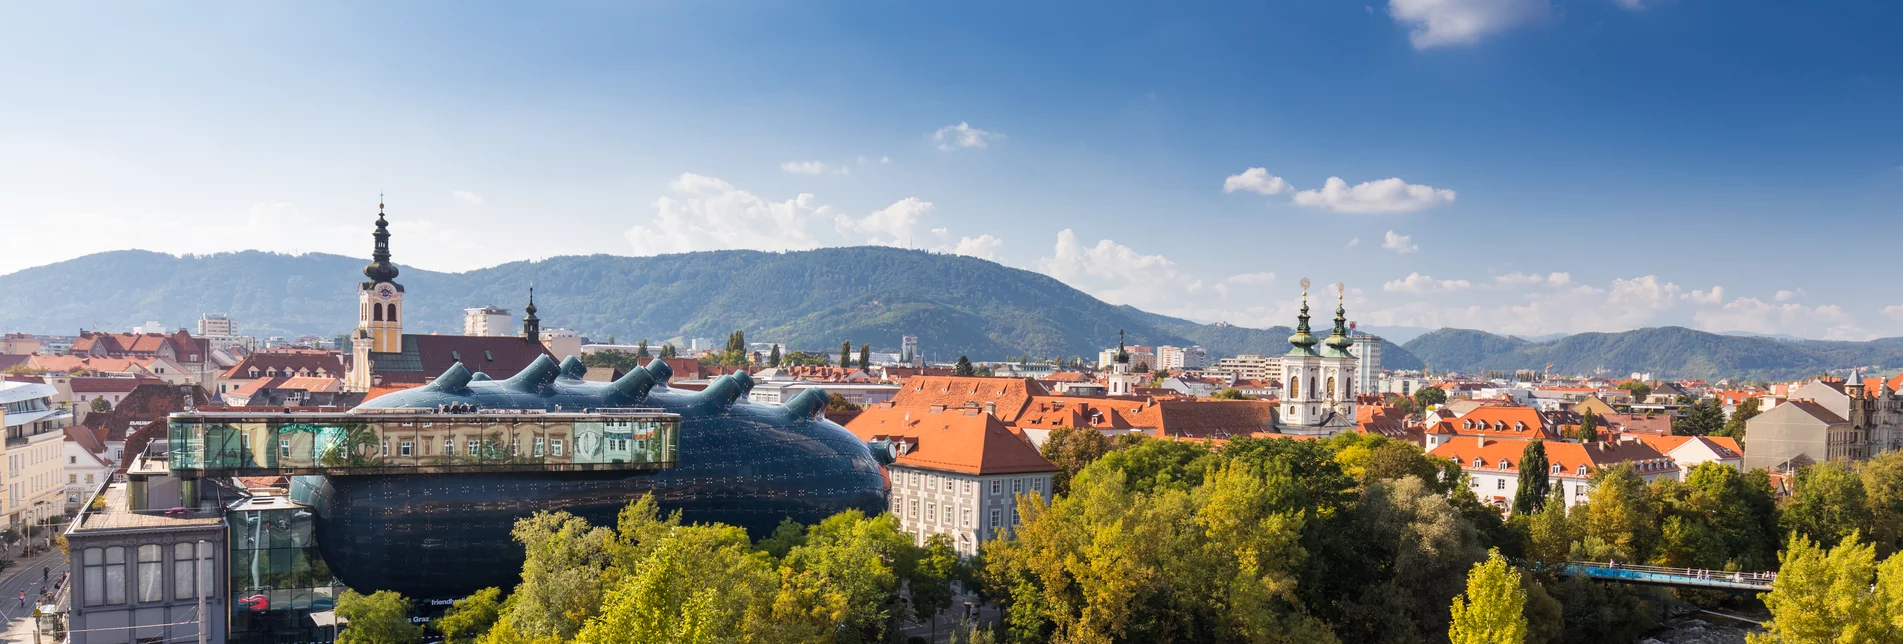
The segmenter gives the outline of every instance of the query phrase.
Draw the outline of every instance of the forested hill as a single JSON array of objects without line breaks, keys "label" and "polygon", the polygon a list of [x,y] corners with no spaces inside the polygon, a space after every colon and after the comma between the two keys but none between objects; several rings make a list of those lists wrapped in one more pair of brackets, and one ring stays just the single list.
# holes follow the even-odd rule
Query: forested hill
[{"label": "forested hill", "polygon": [[[407,332],[460,333],[463,308],[490,304],[511,309],[519,317],[532,279],[543,327],[568,327],[597,340],[721,338],[734,329],[744,329],[751,340],[783,340],[795,348],[834,349],[843,341],[869,344],[877,351],[896,351],[901,335],[917,335],[928,358],[1003,359],[1023,355],[1093,358],[1124,329],[1131,344],[1205,346],[1214,356],[1284,351],[1289,329],[1206,325],[1108,304],[1044,275],[969,257],[883,247],[852,247],[781,253],[721,251],[647,257],[573,256],[507,264],[463,273],[440,273],[403,266],[398,281],[406,288]],[[0,330],[71,334],[83,328],[122,330],[147,320],[188,327],[204,312],[225,312],[250,335],[338,335],[355,325],[355,288],[366,260],[325,254],[287,255],[253,251],[182,257],[143,251],[116,250],[0,276]],[[1417,359],[1391,344],[1383,360],[1390,367],[1419,367]]]},{"label": "forested hill", "polygon": [[1600,371],[1622,377],[1633,372],[1649,372],[1665,377],[1785,379],[1850,368],[1893,369],[1903,365],[1903,338],[1887,338],[1864,342],[1793,340],[1715,334],[1678,327],[1659,327],[1615,333],[1582,333],[1544,342],[1535,342],[1468,329],[1441,329],[1407,342],[1404,346],[1434,369],[1468,372],[1544,369],[1550,362],[1553,373],[1579,374]]}]

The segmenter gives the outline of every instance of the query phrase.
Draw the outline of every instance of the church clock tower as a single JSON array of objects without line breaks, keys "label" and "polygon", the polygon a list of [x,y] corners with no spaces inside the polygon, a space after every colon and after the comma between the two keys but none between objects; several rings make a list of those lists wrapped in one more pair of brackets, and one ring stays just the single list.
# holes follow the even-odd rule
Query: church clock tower
[{"label": "church clock tower", "polygon": [[381,202],[374,235],[373,260],[363,270],[366,280],[359,284],[359,323],[352,337],[353,360],[345,384],[350,391],[367,391],[374,383],[371,377],[371,353],[394,353],[402,351],[402,321],[406,315],[403,306],[404,288],[394,281],[399,271],[390,259],[389,234]]}]

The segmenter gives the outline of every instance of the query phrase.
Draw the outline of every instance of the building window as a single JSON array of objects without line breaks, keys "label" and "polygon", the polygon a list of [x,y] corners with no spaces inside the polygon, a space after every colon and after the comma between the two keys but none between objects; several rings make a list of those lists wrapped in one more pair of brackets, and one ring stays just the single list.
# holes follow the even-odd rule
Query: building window
[{"label": "building window", "polygon": [[474,457],[479,457],[481,454],[481,445],[480,441],[473,439],[467,441],[467,456]]},{"label": "building window", "polygon": [[163,600],[163,550],[161,546],[153,544],[139,546],[137,550],[138,560],[138,601],[143,602],[157,602]]},{"label": "building window", "polygon": [[1035,478],[1031,480],[1031,490],[1034,492],[1041,492],[1043,488],[1042,478]]},{"label": "building window", "polygon": [[1022,492],[1023,483],[1022,479],[1014,478],[1012,480],[1011,491],[1014,496]]},{"label": "building window", "polygon": [[544,438],[540,437],[533,438],[533,456],[538,457],[542,457],[544,454]]},{"label": "building window", "polygon": [[1506,489],[1506,479],[1502,478],[1496,480],[1496,489],[1501,490]]},{"label": "building window", "polygon": [[961,526],[967,528],[971,527],[971,511],[969,508],[961,509]]},{"label": "building window", "polygon": [[78,474],[69,474],[69,485],[78,483]]},{"label": "building window", "polygon": [[179,600],[192,599],[196,597],[195,592],[194,581],[196,577],[194,573],[194,564],[196,557],[193,543],[178,543],[173,546],[173,563],[174,599]]},{"label": "building window", "polygon": [[909,505],[907,515],[915,519],[919,517],[919,501],[916,499],[911,499]]},{"label": "building window", "polygon": [[412,456],[413,447],[412,442],[407,440],[399,442],[399,455],[405,457]]},{"label": "building window", "polygon": [[99,548],[86,548],[82,554],[81,561],[83,565],[81,580],[84,586],[83,601],[83,606],[97,606],[105,603],[105,591],[107,585],[104,578],[104,551]]},{"label": "building window", "polygon": [[938,520],[936,503],[928,502],[925,505],[925,513],[924,518],[926,522],[935,522]]},{"label": "building window", "polygon": [[556,457],[560,457],[564,455],[564,441],[560,438],[551,439],[551,454]]},{"label": "building window", "polygon": [[279,440],[279,458],[291,458],[291,445],[289,440]]},{"label": "building window", "polygon": [[389,441],[385,440],[380,442],[379,449],[379,456],[387,456],[389,453]]},{"label": "building window", "polygon": [[443,454],[445,456],[454,456],[454,450],[455,440],[452,438],[444,437]]},{"label": "building window", "polygon": [[945,491],[950,492],[954,490],[955,483],[953,479],[946,477],[944,487]]},{"label": "building window", "polygon": [[1000,509],[991,509],[989,512],[989,527],[994,529],[1000,526]]},{"label": "building window", "polygon": [[511,457],[516,457],[519,453],[519,439],[511,439],[509,452]]},{"label": "building window", "polygon": [[953,512],[954,508],[949,503],[943,507],[943,523],[949,525],[953,525]]},{"label": "building window", "polygon": [[990,493],[993,495],[997,495],[1001,493],[1001,480],[993,479],[995,480],[990,481]]}]

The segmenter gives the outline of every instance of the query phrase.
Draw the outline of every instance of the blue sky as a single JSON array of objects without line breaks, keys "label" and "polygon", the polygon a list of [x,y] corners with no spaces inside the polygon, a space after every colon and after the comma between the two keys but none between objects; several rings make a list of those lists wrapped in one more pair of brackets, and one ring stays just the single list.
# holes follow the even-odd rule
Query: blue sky
[{"label": "blue sky", "polygon": [[251,248],[364,255],[377,192],[387,192],[398,261],[446,271],[574,253],[646,254],[721,248],[787,249],[878,242],[970,254],[1055,276],[1106,300],[1201,320],[1256,325],[1289,323],[1302,277],[1348,284],[1350,315],[1369,325],[1478,328],[1527,335],[1664,325],[1851,339],[1903,335],[1903,296],[1886,288],[1903,196],[1903,54],[1894,32],[1903,8],[1895,2],[1792,3],[1749,0],[1309,0],[1266,3],[571,3],[542,6],[484,3],[0,6],[0,215],[11,238],[0,273],[118,247],[185,253]]}]

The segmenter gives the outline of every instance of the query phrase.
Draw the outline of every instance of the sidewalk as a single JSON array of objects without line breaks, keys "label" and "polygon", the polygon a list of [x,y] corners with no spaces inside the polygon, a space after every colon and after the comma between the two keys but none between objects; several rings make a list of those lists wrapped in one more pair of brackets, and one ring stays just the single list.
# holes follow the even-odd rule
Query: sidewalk
[{"label": "sidewalk", "polygon": [[[0,600],[0,620],[4,620],[4,631],[0,631],[0,644],[33,644],[36,620],[31,616],[41,589],[50,589],[63,580],[67,567],[65,556],[56,549],[27,560],[17,560],[0,573]],[[27,591],[28,605],[24,610],[17,603],[18,593],[23,590]],[[42,568],[50,569],[49,582],[42,583]],[[38,644],[54,644],[49,641],[43,641]]]}]

